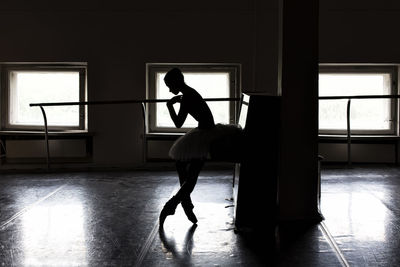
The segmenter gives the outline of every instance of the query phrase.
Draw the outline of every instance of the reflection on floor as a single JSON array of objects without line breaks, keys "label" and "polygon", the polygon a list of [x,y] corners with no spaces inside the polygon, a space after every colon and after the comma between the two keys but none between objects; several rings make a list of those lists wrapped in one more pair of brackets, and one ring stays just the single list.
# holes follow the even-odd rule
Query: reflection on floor
[{"label": "reflection on floor", "polygon": [[350,266],[400,266],[400,182],[400,168],[390,167],[365,167],[343,168],[339,169],[335,168],[325,169],[322,173],[322,211],[325,217],[325,223],[340,250]]},{"label": "reflection on floor", "polygon": [[[328,231],[321,224],[303,225],[296,223],[281,223],[277,232],[278,240],[276,247],[272,247],[267,235],[234,232],[232,198],[232,173],[228,171],[203,171],[193,195],[195,211],[200,223],[194,226],[186,219],[182,209],[178,208],[175,215],[167,218],[163,231],[159,231],[157,222],[159,211],[178,186],[175,172],[131,172],[16,174],[1,175],[0,184],[0,266],[272,266],[343,266],[334,245],[338,247],[350,266],[400,266],[400,256],[396,256],[399,248],[400,236],[399,222],[400,198],[396,193],[400,188],[400,169],[392,168],[355,168],[351,169],[327,169],[323,170],[322,199],[322,209]],[[329,232],[334,237],[333,244],[329,238]]]},{"label": "reflection on floor", "polygon": [[0,184],[0,266],[232,266],[263,266],[268,259],[257,255],[234,230],[233,224],[232,189],[232,171],[204,171],[201,176],[193,196],[195,211],[199,220],[198,226],[193,226],[186,218],[180,206],[175,215],[167,218],[163,232],[158,230],[158,215],[163,205],[178,187],[176,172],[132,172],[28,174],[20,175],[15,174],[1,175]]}]

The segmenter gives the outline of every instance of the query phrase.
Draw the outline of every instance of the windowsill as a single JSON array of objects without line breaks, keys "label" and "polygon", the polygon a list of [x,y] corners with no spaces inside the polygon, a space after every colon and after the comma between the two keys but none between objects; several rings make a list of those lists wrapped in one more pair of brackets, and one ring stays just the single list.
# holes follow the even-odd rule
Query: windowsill
[{"label": "windowsill", "polygon": [[[352,140],[375,140],[379,139],[388,140],[400,139],[400,136],[394,135],[360,135],[352,134],[351,137]],[[146,135],[146,139],[168,140],[177,138],[184,135],[186,133],[173,133],[161,132],[159,133],[147,133]],[[347,135],[343,134],[344,135],[336,134],[319,134],[318,136],[319,140],[347,140]]]},{"label": "windowsill", "polygon": [[185,133],[169,132],[158,132],[156,133],[146,133],[146,139],[151,140],[174,140],[184,135],[185,135]]},{"label": "windowsill", "polygon": [[[385,135],[381,134],[382,135],[371,135],[373,134],[367,135],[355,134],[351,134],[351,137],[354,138],[400,138],[400,136],[396,135],[389,134]],[[347,138],[347,134],[319,134],[318,136],[321,138]]]},{"label": "windowsill", "polygon": [[[48,134],[50,136],[92,136],[95,134],[94,133],[86,131],[87,130],[66,130],[64,131],[49,131]],[[42,136],[44,135],[44,131],[35,131],[15,130],[7,130],[3,131],[0,131],[0,136]]]},{"label": "windowsill", "polygon": [[[383,143],[396,141],[400,139],[400,136],[394,135],[351,135],[351,142],[373,142],[371,143],[378,142],[383,142]],[[347,135],[321,135],[321,133],[318,137],[319,142],[334,142],[332,143],[341,142],[347,142],[348,140]]]}]

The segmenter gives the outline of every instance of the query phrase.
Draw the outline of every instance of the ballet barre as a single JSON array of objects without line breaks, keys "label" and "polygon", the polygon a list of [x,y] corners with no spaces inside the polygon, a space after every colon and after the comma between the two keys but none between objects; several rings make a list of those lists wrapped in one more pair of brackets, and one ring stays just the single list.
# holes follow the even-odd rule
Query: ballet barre
[{"label": "ballet barre", "polygon": [[[64,102],[42,103],[32,103],[31,102],[30,107],[58,106],[85,105],[95,105],[116,104],[126,104],[139,103],[137,104],[144,103],[158,103],[167,102],[171,99],[145,99],[143,100],[120,100],[98,101],[93,101],[71,102]],[[204,100],[208,102],[211,101],[239,101],[242,99],[240,98],[204,98]]]},{"label": "ballet barre", "polygon": [[[132,100],[115,100],[93,101],[67,102],[59,102],[37,103],[32,103],[28,106],[33,107],[39,107],[42,113],[44,122],[44,131],[46,151],[46,163],[47,169],[50,169],[50,158],[49,141],[49,137],[47,117],[44,107],[57,106],[81,106],[98,105],[133,104],[141,104],[141,107],[144,125],[144,131],[146,131],[146,124],[145,113],[146,109],[145,104],[150,103],[160,103],[167,102],[171,99],[144,99],[138,100],[134,99]],[[220,101],[241,101],[242,97],[240,98],[204,98],[205,102]]]},{"label": "ballet barre", "polygon": [[[400,99],[400,95],[354,95],[350,96],[322,96],[318,97],[320,101],[321,100],[347,100],[346,120],[347,128],[346,126],[347,138],[347,162],[348,166],[352,166],[351,153],[351,146],[352,142],[351,129],[350,116],[351,100],[354,99]],[[398,163],[397,156],[397,144],[396,147],[396,164]]]}]

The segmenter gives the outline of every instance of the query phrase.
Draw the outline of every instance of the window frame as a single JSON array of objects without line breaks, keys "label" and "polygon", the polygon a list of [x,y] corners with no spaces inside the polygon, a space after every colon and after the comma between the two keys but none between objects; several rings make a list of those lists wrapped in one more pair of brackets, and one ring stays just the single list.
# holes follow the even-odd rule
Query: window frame
[{"label": "window frame", "polygon": [[[58,72],[56,71],[71,72],[79,72],[79,101],[86,101],[87,93],[87,63],[0,63],[1,81],[0,80],[1,90],[1,131],[32,131],[43,130],[44,125],[15,125],[10,123],[10,102],[10,72],[15,71],[50,71]],[[79,126],[55,126],[49,125],[47,129],[54,131],[69,131],[74,130],[83,131],[87,131],[87,107],[79,105]],[[44,107],[44,108],[46,112],[46,107]]]},{"label": "window frame", "polygon": [[[241,88],[241,65],[236,63],[223,64],[215,63],[146,63],[146,99],[156,99],[156,74],[159,72],[166,72],[176,67],[182,70],[182,72],[202,72],[206,73],[213,72],[228,72],[230,76],[230,98],[237,98],[240,96]],[[187,127],[178,128],[172,127],[156,127],[156,104],[150,103],[146,103],[146,133],[151,134],[168,133],[173,134],[184,133],[193,128]],[[229,123],[236,123],[238,118],[239,102],[237,101],[231,101],[229,105]]]},{"label": "window frame", "polygon": [[[398,94],[398,81],[399,69],[397,65],[364,65],[342,64],[319,64],[319,74],[330,73],[338,73],[336,74],[345,73],[385,73],[389,74],[391,78],[390,89],[389,94]],[[351,129],[351,134],[362,135],[380,135],[397,136],[399,131],[398,127],[398,105],[399,99],[392,99],[390,106],[391,125],[390,129],[384,130],[359,130]],[[327,129],[320,130],[318,126],[319,134],[326,135],[343,135],[347,134],[347,130]],[[318,100],[321,101],[332,101],[330,100]],[[317,96],[320,96],[319,92]]]}]

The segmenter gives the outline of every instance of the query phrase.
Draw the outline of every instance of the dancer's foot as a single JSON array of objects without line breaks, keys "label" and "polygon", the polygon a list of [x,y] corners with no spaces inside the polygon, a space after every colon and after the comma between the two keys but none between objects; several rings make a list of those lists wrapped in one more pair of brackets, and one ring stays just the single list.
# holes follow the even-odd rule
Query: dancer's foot
[{"label": "dancer's foot", "polygon": [[181,204],[188,219],[194,224],[196,224],[198,221],[193,211],[194,206],[193,205],[191,202],[184,202],[184,200]]},{"label": "dancer's foot", "polygon": [[162,210],[159,217],[159,227],[161,227],[162,229],[165,220],[167,216],[175,214],[175,210],[177,206],[180,203],[173,197],[168,201],[167,201]]}]

